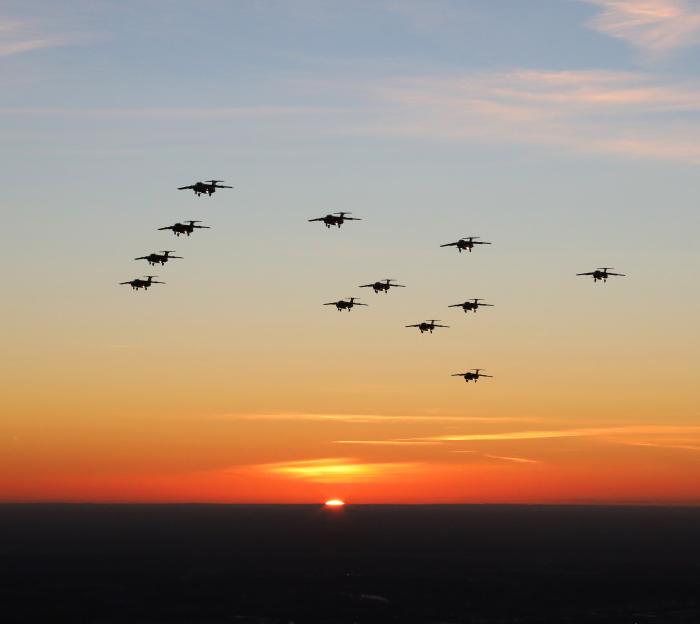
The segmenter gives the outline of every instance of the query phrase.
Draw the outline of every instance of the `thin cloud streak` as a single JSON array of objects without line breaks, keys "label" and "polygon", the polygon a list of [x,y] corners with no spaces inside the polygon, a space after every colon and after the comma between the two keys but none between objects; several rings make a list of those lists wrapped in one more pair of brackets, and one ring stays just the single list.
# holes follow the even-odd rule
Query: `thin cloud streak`
[{"label": "thin cloud streak", "polygon": [[636,158],[658,158],[700,163],[700,82],[679,81],[644,72],[621,72],[597,70],[560,72],[515,69],[501,72],[468,72],[461,74],[406,77],[381,80],[340,80],[335,77],[317,80],[284,79],[285,91],[312,97],[331,94],[356,102],[358,106],[294,106],[274,105],[210,108],[90,109],[14,108],[0,109],[0,116],[72,116],[86,118],[175,122],[184,119],[207,121],[238,118],[288,120],[284,134],[301,132],[306,136],[367,136],[383,138],[408,138],[431,141],[516,146],[534,145],[577,153],[604,153]]},{"label": "thin cloud streak", "polygon": [[104,38],[93,34],[72,32],[59,34],[51,36],[42,31],[50,30],[50,26],[38,21],[34,23],[18,21],[0,21],[0,57],[44,48],[91,43]]},{"label": "thin cloud streak", "polygon": [[524,463],[541,463],[540,461],[536,460],[521,458],[514,457],[496,456],[492,455],[484,454],[484,458],[485,457],[496,459],[501,459],[515,462]]},{"label": "thin cloud streak", "polygon": [[524,69],[492,73],[472,72],[459,76],[398,78],[377,84],[338,85],[338,89],[354,90],[372,100],[385,103],[385,110],[379,117],[354,126],[347,132],[394,136],[404,136],[454,142],[529,144],[558,147],[580,152],[613,153],[636,157],[657,157],[700,162],[700,127],[696,119],[700,106],[700,84],[693,82],[676,82],[646,73],[598,71],[573,71],[555,72]]},{"label": "thin cloud streak", "polygon": [[351,483],[381,481],[399,476],[424,472],[431,468],[428,464],[413,462],[364,463],[355,458],[341,457],[254,465],[228,472],[246,472],[260,475],[304,480],[319,483]]},{"label": "thin cloud streak", "polygon": [[700,446],[688,445],[676,445],[662,444],[652,443],[630,442],[624,442],[624,444],[632,446],[640,446],[653,447],[673,449],[679,449],[700,451]]},{"label": "thin cloud streak", "polygon": [[583,0],[603,7],[602,13],[589,22],[589,26],[600,33],[619,39],[650,53],[663,53],[680,47],[698,44],[700,37],[700,8],[697,4],[681,0]]},{"label": "thin cloud streak", "polygon": [[[405,439],[409,441],[420,441],[442,443],[460,441],[509,440],[524,440],[571,437],[609,436],[655,434],[663,434],[685,432],[700,432],[700,426],[622,426],[620,427],[572,429],[564,430],[525,431],[483,434],[455,434]],[[335,443],[370,444],[385,443],[389,441],[362,440],[339,440]]]}]

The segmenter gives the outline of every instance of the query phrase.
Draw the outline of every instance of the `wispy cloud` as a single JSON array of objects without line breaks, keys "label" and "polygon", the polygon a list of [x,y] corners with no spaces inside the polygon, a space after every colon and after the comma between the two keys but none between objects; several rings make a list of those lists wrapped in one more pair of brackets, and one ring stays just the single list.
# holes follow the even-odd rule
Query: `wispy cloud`
[{"label": "wispy cloud", "polygon": [[521,463],[541,463],[537,460],[513,457],[497,456],[485,454],[484,457],[496,459],[501,459]]},{"label": "wispy cloud", "polygon": [[[126,134],[136,131],[141,141],[146,131],[143,126],[153,120],[178,124],[185,119],[217,125],[218,131],[226,132],[222,119],[250,118],[249,127],[255,120],[269,130],[272,119],[277,125],[277,134],[298,133],[331,136],[370,136],[385,139],[402,138],[468,144],[522,146],[538,146],[581,153],[604,153],[636,157],[650,157],[700,163],[700,81],[682,80],[642,72],[586,71],[546,71],[514,69],[500,72],[467,72],[457,75],[440,75],[371,79],[339,79],[335,76],[316,80],[289,78],[284,82],[286,92],[303,96],[314,102],[321,96],[334,95],[355,106],[294,106],[267,104],[258,106],[207,108],[69,109],[33,108],[0,108],[0,116],[66,116],[120,120],[132,124]],[[133,121],[141,121],[142,127],[134,130]]]},{"label": "wispy cloud", "polygon": [[[590,428],[555,430],[541,430],[478,434],[454,434],[408,439],[408,441],[419,441],[443,443],[466,441],[509,440],[524,440],[571,437],[610,436],[619,436],[653,434],[663,434],[696,432],[700,435],[700,426],[651,426],[641,425],[600,428]],[[335,443],[346,444],[375,444],[389,441],[363,440],[339,440]]]},{"label": "wispy cloud", "polygon": [[680,445],[666,444],[656,443],[634,442],[625,442],[625,444],[633,446],[643,446],[663,448],[676,449],[692,450],[696,451],[700,451],[700,446],[694,445]]},{"label": "wispy cloud", "polygon": [[0,20],[0,57],[43,48],[88,43],[96,40],[96,35],[83,32],[69,32],[55,33],[56,28],[38,21]]},{"label": "wispy cloud", "polygon": [[603,7],[602,13],[594,18],[589,24],[594,29],[606,35],[621,39],[632,45],[651,53],[663,53],[680,47],[697,44],[700,40],[700,6],[696,3],[683,0],[583,0]]},{"label": "wispy cloud", "polygon": [[249,466],[243,469],[244,472],[323,483],[350,483],[380,481],[392,477],[417,473],[429,469],[429,465],[417,462],[395,463],[365,463],[357,459],[341,457],[301,461],[282,462]]},{"label": "wispy cloud", "polygon": [[563,71],[511,70],[502,72],[471,72],[463,75],[398,78],[377,83],[338,84],[338,88],[364,93],[367,98],[385,106],[381,113],[349,128],[347,132],[394,136],[407,136],[453,142],[529,144],[558,147],[580,152],[616,153],[634,157],[649,156],[700,162],[700,126],[696,120],[700,108],[700,83],[676,81],[647,73],[600,71]]}]

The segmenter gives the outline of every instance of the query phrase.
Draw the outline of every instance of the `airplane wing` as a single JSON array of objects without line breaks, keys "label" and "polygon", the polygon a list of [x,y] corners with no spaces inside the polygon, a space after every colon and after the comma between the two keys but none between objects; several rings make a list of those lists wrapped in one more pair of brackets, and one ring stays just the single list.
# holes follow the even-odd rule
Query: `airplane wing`
[{"label": "airplane wing", "polygon": [[324,216],[323,218],[319,218],[307,220],[310,222],[315,221],[322,221],[326,218]]},{"label": "airplane wing", "polygon": [[178,190],[193,189],[194,187],[194,185],[190,185],[190,186],[183,187],[179,187]]},{"label": "airplane wing", "polygon": [[493,304],[478,304],[479,307],[483,306],[494,307]]},{"label": "airplane wing", "polygon": [[418,324],[414,324],[416,325],[409,325],[404,327],[417,327],[421,326]]},{"label": "airplane wing", "polygon": [[138,257],[140,258],[135,258],[135,260],[142,259],[148,259],[148,257]]},{"label": "airplane wing", "polygon": [[322,305],[335,305],[338,303],[336,302],[332,302],[330,303],[326,303]]},{"label": "airplane wing", "polygon": [[369,285],[362,285],[358,287],[372,287],[375,285],[371,284],[367,284]]},{"label": "airplane wing", "polygon": [[201,229],[210,229],[210,226],[198,226],[194,225],[193,227]]},{"label": "airplane wing", "polygon": [[174,226],[167,226],[169,227],[159,228],[157,229],[159,230],[163,230],[172,229],[170,230],[174,229]]},{"label": "airplane wing", "polygon": [[343,216],[342,218],[345,220],[362,220],[359,218],[354,218]]},{"label": "airplane wing", "polygon": [[592,275],[596,272],[586,272],[588,273],[575,274],[578,276]]},{"label": "airplane wing", "polygon": [[479,373],[479,377],[486,377],[493,378],[493,376],[483,374]]},{"label": "airplane wing", "polygon": [[470,241],[474,244],[491,244],[490,242],[476,241]]},{"label": "airplane wing", "polygon": [[432,326],[434,327],[438,327],[449,328],[449,326],[438,325],[436,324]]},{"label": "airplane wing", "polygon": [[450,305],[447,307],[463,307],[464,304],[452,304],[454,305]]},{"label": "airplane wing", "polygon": [[621,276],[625,276],[624,274],[608,273],[608,275]]},{"label": "airplane wing", "polygon": [[368,304],[360,303],[353,302],[353,305],[366,306],[368,306]]},{"label": "airplane wing", "polygon": [[394,287],[406,287],[403,285],[393,284],[389,284],[389,286]]},{"label": "airplane wing", "polygon": [[458,376],[462,377],[466,375],[467,374],[453,374],[450,376]]},{"label": "airplane wing", "polygon": [[457,245],[459,243],[455,242],[453,243],[448,244],[440,245],[440,247],[453,246]]},{"label": "airplane wing", "polygon": [[129,282],[120,283],[120,285],[122,285],[131,284],[130,280]]}]

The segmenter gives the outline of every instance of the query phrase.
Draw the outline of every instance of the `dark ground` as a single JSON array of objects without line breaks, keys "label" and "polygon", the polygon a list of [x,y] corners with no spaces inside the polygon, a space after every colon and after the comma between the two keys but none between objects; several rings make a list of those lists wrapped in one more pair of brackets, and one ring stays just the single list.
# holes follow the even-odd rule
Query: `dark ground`
[{"label": "dark ground", "polygon": [[634,623],[700,622],[700,508],[553,506],[377,506],[347,506],[342,510],[311,506],[260,505],[0,505],[0,622],[98,622],[297,623],[407,622]]}]

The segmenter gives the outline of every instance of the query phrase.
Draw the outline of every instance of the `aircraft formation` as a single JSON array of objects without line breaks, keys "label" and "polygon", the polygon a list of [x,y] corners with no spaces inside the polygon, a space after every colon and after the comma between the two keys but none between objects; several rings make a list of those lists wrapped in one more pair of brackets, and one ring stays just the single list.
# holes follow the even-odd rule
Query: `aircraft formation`
[{"label": "aircraft formation", "polygon": [[[161,231],[170,230],[178,237],[183,234],[189,237],[197,229],[210,229],[209,226],[195,225],[202,222],[197,220],[188,220],[157,229]],[[347,216],[351,212],[336,212],[325,216],[307,220],[311,222],[323,222],[328,230],[333,226],[339,228],[347,221],[360,221],[361,219]],[[214,194],[217,189],[234,187],[219,185],[222,180],[210,180],[178,188],[179,191],[189,189],[199,196],[203,194],[210,196]],[[491,245],[490,242],[480,241],[478,236],[468,236],[451,243],[440,245],[440,247],[456,247],[459,252],[465,251],[472,252],[476,245]],[[166,250],[135,258],[135,260],[145,260],[152,266],[158,264],[163,266],[171,259],[183,259],[183,257],[171,255],[177,252],[171,250]],[[359,288],[372,288],[376,294],[382,292],[387,294],[391,288],[405,288],[406,286],[394,283],[396,279],[385,278],[369,284],[360,285]],[[146,290],[154,284],[165,284],[153,279],[158,276],[149,275],[124,282],[119,285],[130,285],[133,290]],[[338,312],[345,310],[349,312],[356,306],[368,306],[368,304],[358,302],[359,297],[348,297],[340,300],[323,304],[329,306],[335,306]],[[471,311],[475,313],[479,307],[494,307],[493,304],[484,303],[482,298],[474,298],[463,302],[446,306],[462,308],[465,313]],[[606,282],[609,276],[624,276],[624,274],[612,273],[610,267],[603,267],[593,271],[577,274],[577,276],[591,276],[595,282],[600,281]],[[407,328],[418,328],[421,334],[427,332],[432,334],[435,328],[449,328],[449,326],[438,324],[439,319],[429,319],[416,324],[406,325]],[[472,381],[477,382],[480,377],[492,378],[493,376],[481,373],[481,369],[472,369],[465,373],[452,374],[453,377],[463,377],[466,382]]]},{"label": "aircraft formation", "polygon": [[[178,222],[173,225],[160,228],[158,228],[159,231],[170,230],[178,237],[183,234],[189,237],[196,229],[210,229],[209,226],[195,225],[202,222],[197,220],[186,220],[183,222]],[[205,182],[198,182],[192,185],[178,188],[178,190],[192,189],[199,196],[205,194],[210,196],[215,192],[217,188],[234,188],[229,186],[221,186],[217,184],[223,180],[212,180]],[[171,258],[183,259],[183,257],[170,255],[177,252],[169,249],[165,251],[154,252],[147,255],[135,258],[135,260],[147,260],[149,265],[154,266],[157,264],[164,266]],[[152,279],[159,276],[142,276],[147,279],[138,278],[125,282],[119,284],[121,285],[131,285],[133,290],[137,291],[143,288],[145,292],[152,284],[164,284],[165,282],[156,281]]]}]

